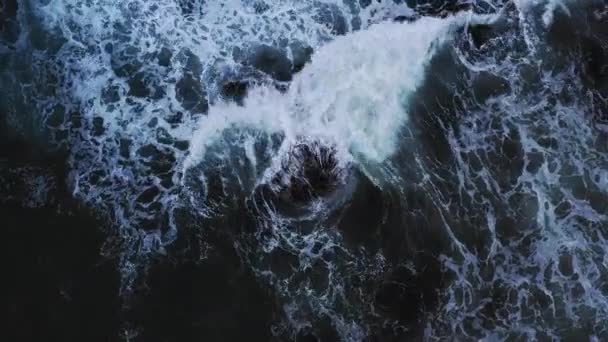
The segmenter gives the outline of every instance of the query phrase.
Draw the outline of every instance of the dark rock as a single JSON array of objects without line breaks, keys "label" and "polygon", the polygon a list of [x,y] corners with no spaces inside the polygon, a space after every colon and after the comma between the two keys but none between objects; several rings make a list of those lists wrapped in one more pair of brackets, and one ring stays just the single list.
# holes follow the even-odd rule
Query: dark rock
[{"label": "dark rock", "polygon": [[[332,192],[339,183],[341,170],[338,169],[337,161],[335,155],[335,150],[331,147],[321,145],[316,143],[310,144],[301,143],[293,147],[289,155],[282,163],[282,171],[275,178],[274,182],[281,187],[280,196],[295,203],[305,203],[313,199],[325,196]],[[286,173],[288,177],[288,183],[283,185],[282,181]]]}]

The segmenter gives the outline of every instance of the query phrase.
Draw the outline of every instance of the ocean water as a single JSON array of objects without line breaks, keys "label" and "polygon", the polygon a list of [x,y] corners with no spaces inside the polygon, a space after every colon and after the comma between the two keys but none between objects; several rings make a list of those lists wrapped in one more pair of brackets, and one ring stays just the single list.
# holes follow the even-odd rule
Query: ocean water
[{"label": "ocean water", "polygon": [[353,341],[608,341],[608,4],[598,0],[168,0],[3,0],[0,10],[0,209],[5,226],[6,316],[10,317],[6,340],[117,341]]}]

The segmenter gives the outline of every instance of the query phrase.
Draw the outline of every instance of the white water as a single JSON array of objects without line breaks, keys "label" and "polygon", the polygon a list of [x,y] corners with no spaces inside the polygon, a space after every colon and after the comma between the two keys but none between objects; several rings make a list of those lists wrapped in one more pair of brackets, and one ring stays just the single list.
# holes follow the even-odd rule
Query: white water
[{"label": "white water", "polygon": [[207,146],[214,143],[223,131],[229,128],[247,127],[270,133],[283,133],[287,147],[301,139],[321,141],[338,149],[343,162],[360,156],[368,161],[381,162],[393,152],[399,132],[408,119],[406,109],[408,98],[423,80],[427,61],[431,58],[436,48],[449,39],[449,28],[462,17],[444,19],[424,18],[410,24],[384,23],[373,25],[368,29],[338,38],[318,50],[303,71],[296,75],[287,92],[283,94],[272,86],[261,86],[251,90],[242,107],[232,103],[220,102],[210,108],[208,116],[202,119],[193,139],[186,167],[196,165],[204,156]]}]

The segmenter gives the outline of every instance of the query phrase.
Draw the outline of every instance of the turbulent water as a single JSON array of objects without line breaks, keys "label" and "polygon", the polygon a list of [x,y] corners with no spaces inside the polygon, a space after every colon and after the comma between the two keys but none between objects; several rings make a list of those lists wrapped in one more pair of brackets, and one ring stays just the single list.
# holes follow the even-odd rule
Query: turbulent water
[{"label": "turbulent water", "polygon": [[[16,321],[10,340],[223,341],[227,340],[368,341],[433,341],[608,340],[608,54],[608,4],[598,0],[167,0],[3,0],[0,10],[0,211],[8,223],[6,260],[20,264],[7,275],[13,285],[8,313]],[[36,303],[23,304],[28,290],[60,294],[37,295]],[[57,276],[43,275],[58,267]]]}]

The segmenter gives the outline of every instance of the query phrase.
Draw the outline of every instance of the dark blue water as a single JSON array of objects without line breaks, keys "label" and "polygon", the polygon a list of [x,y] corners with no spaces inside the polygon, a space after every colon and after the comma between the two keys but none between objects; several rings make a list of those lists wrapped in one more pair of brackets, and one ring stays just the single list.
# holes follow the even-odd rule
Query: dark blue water
[{"label": "dark blue water", "polygon": [[0,209],[3,233],[3,317],[9,317],[1,338],[8,341],[432,341],[607,340],[608,285],[608,6],[602,1],[519,0],[515,1],[252,1],[120,1],[2,0],[0,11]]}]

